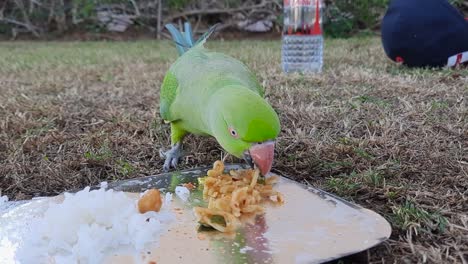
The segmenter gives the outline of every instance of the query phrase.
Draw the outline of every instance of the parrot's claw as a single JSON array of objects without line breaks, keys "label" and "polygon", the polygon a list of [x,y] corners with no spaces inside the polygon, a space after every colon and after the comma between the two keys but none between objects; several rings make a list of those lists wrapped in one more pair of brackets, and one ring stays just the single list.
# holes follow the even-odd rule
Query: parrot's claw
[{"label": "parrot's claw", "polygon": [[179,160],[182,155],[181,144],[177,143],[169,150],[165,152],[162,150],[160,150],[160,156],[161,158],[165,158],[165,161],[163,167],[163,171],[167,173],[170,169],[170,167],[176,168]]}]

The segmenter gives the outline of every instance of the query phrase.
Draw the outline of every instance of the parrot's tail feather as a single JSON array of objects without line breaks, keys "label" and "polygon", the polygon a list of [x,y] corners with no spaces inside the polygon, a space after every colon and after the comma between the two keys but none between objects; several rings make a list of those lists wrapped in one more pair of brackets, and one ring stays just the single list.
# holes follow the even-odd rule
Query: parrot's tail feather
[{"label": "parrot's tail feather", "polygon": [[193,35],[190,23],[186,22],[184,24],[184,32],[186,40],[187,40],[190,47],[194,45]]},{"label": "parrot's tail feather", "polygon": [[[176,43],[176,47],[179,54],[180,55],[181,55],[187,50],[191,47],[188,43],[190,43],[189,40],[187,40],[175,26],[171,24],[167,24],[165,27],[167,28],[170,33],[172,37],[174,42]],[[185,36],[186,36],[190,33],[186,32]]]},{"label": "parrot's tail feather", "polygon": [[170,24],[165,25],[172,37],[176,45],[177,50],[180,56],[188,50],[193,47],[199,45],[203,45],[210,36],[215,30],[219,23],[214,25],[195,42],[193,38],[193,34],[190,23],[186,22],[184,24],[184,32],[180,32],[174,25]]},{"label": "parrot's tail feather", "polygon": [[218,25],[219,27],[219,23],[216,24],[210,27],[208,31],[203,34],[197,41],[195,44],[195,45],[199,45],[201,42],[202,44],[212,35],[210,34],[214,33],[217,27]]}]

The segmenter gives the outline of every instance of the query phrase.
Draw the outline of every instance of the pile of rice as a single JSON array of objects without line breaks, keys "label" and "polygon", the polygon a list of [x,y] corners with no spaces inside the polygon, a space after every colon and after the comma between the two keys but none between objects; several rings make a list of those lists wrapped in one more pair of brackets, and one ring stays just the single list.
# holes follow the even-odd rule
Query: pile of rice
[{"label": "pile of rice", "polygon": [[1,206],[6,202],[8,201],[8,197],[6,196],[0,196],[0,206]]},{"label": "pile of rice", "polygon": [[137,207],[137,199],[131,198],[124,193],[111,190],[105,190],[107,184],[101,184],[101,189],[90,191],[89,186],[75,194],[65,193],[65,200],[61,203],[51,203],[42,218],[33,221],[29,226],[30,232],[18,249],[16,256],[20,263],[102,263],[107,255],[115,249],[125,248],[127,253],[138,255],[144,250],[149,250],[148,246],[157,246],[160,235],[168,231],[170,223],[176,219],[169,206],[173,196],[167,192],[160,212],[148,212],[144,214],[139,213]]}]

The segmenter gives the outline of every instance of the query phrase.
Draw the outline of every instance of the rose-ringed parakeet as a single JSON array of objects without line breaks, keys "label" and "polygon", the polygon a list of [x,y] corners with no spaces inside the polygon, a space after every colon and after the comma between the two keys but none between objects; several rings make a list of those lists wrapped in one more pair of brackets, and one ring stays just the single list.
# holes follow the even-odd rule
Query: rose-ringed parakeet
[{"label": "rose-ringed parakeet", "polygon": [[209,50],[203,47],[204,42],[214,30],[215,25],[197,41],[193,40],[190,24],[184,23],[184,32],[180,32],[171,24],[166,25],[173,38],[180,56],[169,69],[164,78],[160,93],[160,115],[165,122],[170,123],[172,148],[165,152],[161,151],[161,156],[165,158],[163,169],[167,172],[171,166],[175,168],[180,157],[183,138],[189,133],[214,137],[224,150],[236,157],[243,158],[252,166],[257,166],[263,176],[270,171],[273,162],[275,141],[280,131],[280,122],[277,114],[264,98],[264,90],[252,72],[241,62],[227,55]]}]

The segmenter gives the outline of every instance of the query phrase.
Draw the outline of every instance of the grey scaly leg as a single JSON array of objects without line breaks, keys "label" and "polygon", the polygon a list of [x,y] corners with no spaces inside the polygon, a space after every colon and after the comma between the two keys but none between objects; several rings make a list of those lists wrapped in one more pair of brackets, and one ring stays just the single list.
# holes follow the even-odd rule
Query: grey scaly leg
[{"label": "grey scaly leg", "polygon": [[165,158],[165,161],[163,167],[164,172],[168,172],[171,166],[174,168],[176,168],[178,164],[179,160],[182,156],[182,146],[181,142],[179,142],[174,145],[173,145],[171,149],[165,152],[162,150],[160,150],[160,156],[161,158]]}]

